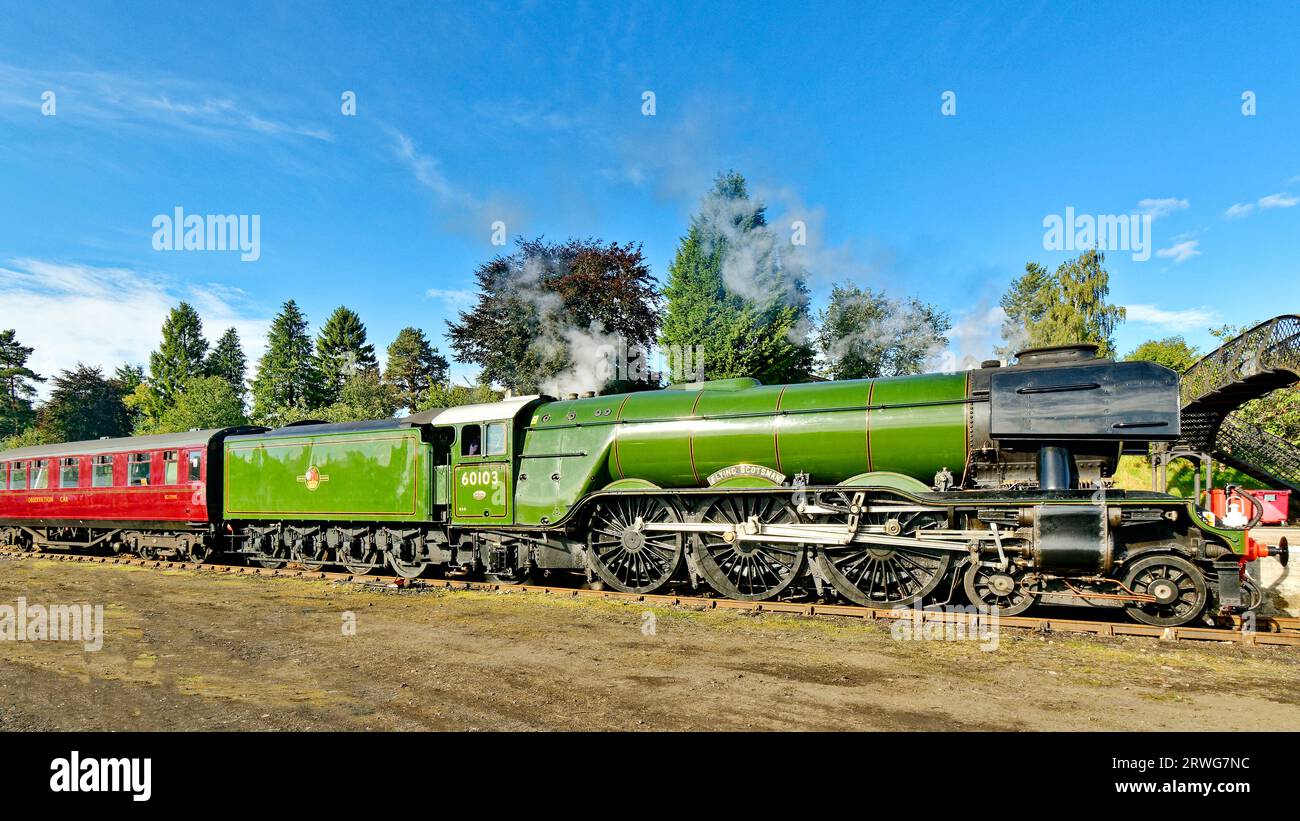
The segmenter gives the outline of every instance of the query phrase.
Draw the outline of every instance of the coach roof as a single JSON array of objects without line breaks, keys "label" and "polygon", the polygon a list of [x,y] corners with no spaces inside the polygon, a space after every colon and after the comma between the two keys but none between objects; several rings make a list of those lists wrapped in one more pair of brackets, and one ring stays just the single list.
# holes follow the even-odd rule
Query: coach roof
[{"label": "coach roof", "polygon": [[48,458],[181,448],[206,445],[218,434],[231,431],[256,430],[248,428],[219,428],[175,433],[101,439],[27,447],[0,452],[0,461]]}]

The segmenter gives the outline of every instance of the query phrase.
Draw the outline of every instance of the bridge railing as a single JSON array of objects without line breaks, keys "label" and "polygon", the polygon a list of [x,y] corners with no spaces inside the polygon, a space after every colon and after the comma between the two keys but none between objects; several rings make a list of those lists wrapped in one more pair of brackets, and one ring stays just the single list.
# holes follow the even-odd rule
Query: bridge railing
[{"label": "bridge railing", "polygon": [[1183,373],[1181,381],[1181,397],[1184,408],[1212,400],[1216,394],[1240,384],[1272,373],[1283,372],[1279,376],[1292,382],[1300,380],[1300,315],[1282,315],[1254,326],[1197,361]]}]

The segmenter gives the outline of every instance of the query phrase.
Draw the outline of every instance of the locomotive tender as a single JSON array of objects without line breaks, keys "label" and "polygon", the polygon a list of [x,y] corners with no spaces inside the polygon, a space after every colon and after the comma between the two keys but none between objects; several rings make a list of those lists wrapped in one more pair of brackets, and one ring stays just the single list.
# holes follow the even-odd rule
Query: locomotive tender
[{"label": "locomotive tender", "polygon": [[619,590],[649,593],[686,583],[738,599],[823,596],[881,608],[968,601],[1014,615],[1037,603],[1125,609],[1132,619],[1173,626],[1213,613],[1258,607],[1261,593],[1244,575],[1244,563],[1263,554],[1245,530],[1217,527],[1189,500],[1162,493],[1108,490],[1104,485],[1123,453],[1146,453],[1149,443],[1179,438],[1178,375],[1155,363],[1099,360],[1092,345],[1022,351],[1016,364],[957,373],[769,386],[747,378],[673,385],[663,390],[561,399],[527,396],[370,422],[231,429],[55,445],[0,452],[0,544],[68,549],[109,548],[150,557],[236,555],[269,567],[342,565],[358,575],[386,567],[404,578],[451,569],[517,582],[541,573],[572,573]]}]

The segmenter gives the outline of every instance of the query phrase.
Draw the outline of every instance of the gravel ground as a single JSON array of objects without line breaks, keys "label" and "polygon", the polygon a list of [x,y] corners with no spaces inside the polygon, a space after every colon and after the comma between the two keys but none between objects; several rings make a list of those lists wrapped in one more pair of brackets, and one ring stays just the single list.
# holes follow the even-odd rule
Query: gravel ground
[{"label": "gravel ground", "polygon": [[0,730],[615,730],[1027,730],[1073,729],[1220,730],[1300,729],[1300,650],[1004,631],[991,652],[976,641],[897,641],[886,626],[852,620],[666,608],[528,594],[390,592],[340,584],[27,560],[0,560],[0,604],[103,604],[105,634],[102,649],[88,653],[79,643],[0,641]]}]

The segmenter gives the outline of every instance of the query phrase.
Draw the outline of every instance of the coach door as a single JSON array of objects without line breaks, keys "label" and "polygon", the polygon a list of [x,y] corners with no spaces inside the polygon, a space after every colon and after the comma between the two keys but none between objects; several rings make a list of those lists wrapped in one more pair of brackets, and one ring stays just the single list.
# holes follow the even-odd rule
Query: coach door
[{"label": "coach door", "polygon": [[457,439],[453,446],[454,467],[452,481],[454,520],[472,523],[512,523],[511,494],[510,422],[506,421],[464,423],[459,429]]}]

